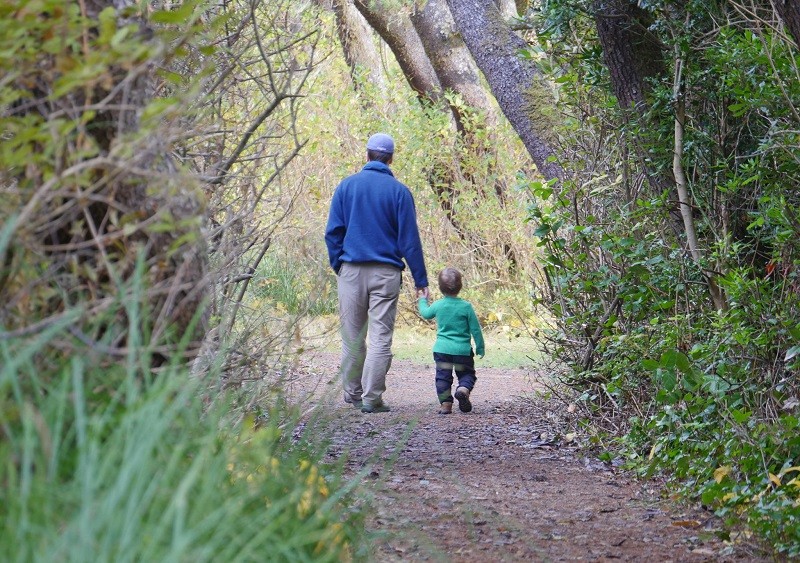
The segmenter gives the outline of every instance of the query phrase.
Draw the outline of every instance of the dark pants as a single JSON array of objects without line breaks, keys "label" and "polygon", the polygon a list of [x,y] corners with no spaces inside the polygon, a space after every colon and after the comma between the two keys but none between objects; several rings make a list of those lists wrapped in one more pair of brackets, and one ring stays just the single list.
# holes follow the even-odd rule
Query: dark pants
[{"label": "dark pants", "polygon": [[474,354],[472,353],[468,356],[446,354],[434,352],[433,357],[436,364],[436,376],[435,381],[436,389],[440,403],[450,402],[454,401],[452,394],[453,370],[458,378],[458,386],[467,388],[471,391],[475,385],[476,379],[474,364]]}]

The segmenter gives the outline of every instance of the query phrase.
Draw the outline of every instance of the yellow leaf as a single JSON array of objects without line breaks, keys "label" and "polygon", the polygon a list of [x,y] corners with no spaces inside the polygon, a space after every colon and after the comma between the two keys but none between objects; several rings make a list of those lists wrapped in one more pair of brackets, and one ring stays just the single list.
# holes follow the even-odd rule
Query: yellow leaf
[{"label": "yellow leaf", "polygon": [[686,528],[697,528],[703,525],[701,522],[696,520],[681,520],[677,521],[673,521],[671,525]]},{"label": "yellow leaf", "polygon": [[731,492],[729,492],[723,496],[721,500],[724,502],[728,502],[730,500],[735,497],[735,494]]},{"label": "yellow leaf", "polygon": [[731,471],[731,466],[726,465],[717,468],[714,472],[713,477],[717,483],[721,483],[723,479],[729,475]]},{"label": "yellow leaf", "polygon": [[795,471],[800,471],[800,466],[793,466],[786,468],[782,469],[778,475],[778,477],[782,477],[787,473]]},{"label": "yellow leaf", "polygon": [[776,486],[780,487],[782,483],[780,478],[772,473],[769,473],[769,480]]}]

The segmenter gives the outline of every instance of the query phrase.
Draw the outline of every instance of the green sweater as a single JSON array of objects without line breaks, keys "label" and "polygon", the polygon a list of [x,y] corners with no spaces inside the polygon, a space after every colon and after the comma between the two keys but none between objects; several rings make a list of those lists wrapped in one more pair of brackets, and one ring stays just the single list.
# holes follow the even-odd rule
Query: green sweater
[{"label": "green sweater", "polygon": [[437,338],[433,348],[433,352],[455,355],[469,356],[472,352],[471,343],[471,336],[475,342],[475,353],[482,358],[485,353],[483,336],[479,322],[472,306],[469,302],[457,297],[446,296],[428,305],[425,297],[419,297],[418,306],[421,316],[426,319],[436,318],[437,324]]}]

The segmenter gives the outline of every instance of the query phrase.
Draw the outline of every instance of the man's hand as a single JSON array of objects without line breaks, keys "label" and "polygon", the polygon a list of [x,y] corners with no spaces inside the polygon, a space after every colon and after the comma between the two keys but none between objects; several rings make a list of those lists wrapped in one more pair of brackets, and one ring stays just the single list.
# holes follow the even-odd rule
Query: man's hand
[{"label": "man's hand", "polygon": [[416,288],[417,298],[423,297],[427,300],[431,299],[430,298],[429,290],[428,286],[423,288]]}]

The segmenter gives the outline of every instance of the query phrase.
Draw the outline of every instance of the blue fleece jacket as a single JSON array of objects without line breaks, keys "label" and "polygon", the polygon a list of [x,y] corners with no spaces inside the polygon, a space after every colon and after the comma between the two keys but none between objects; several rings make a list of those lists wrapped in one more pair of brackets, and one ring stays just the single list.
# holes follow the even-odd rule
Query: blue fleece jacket
[{"label": "blue fleece jacket", "polygon": [[428,283],[413,197],[409,189],[395,178],[387,165],[377,161],[369,161],[361,171],[344,179],[335,190],[331,203],[325,236],[331,268],[338,273],[342,263],[380,262],[404,268],[403,258],[408,265],[417,288],[427,287]]}]

